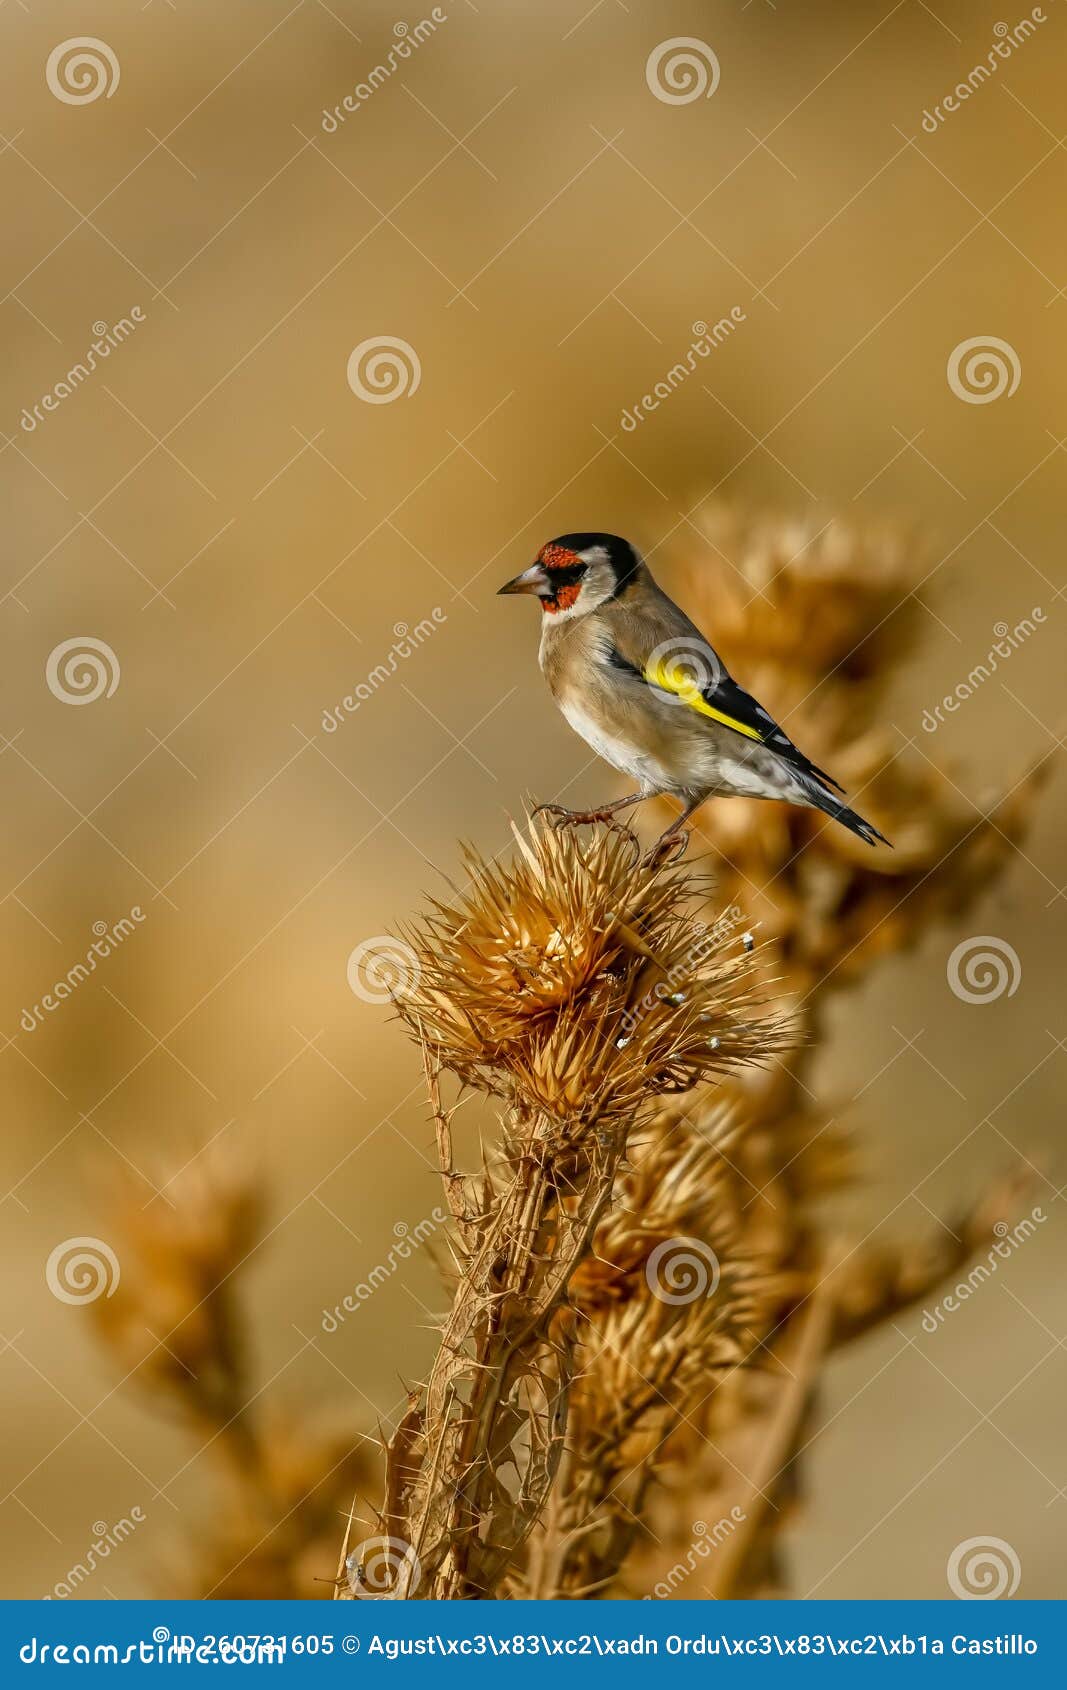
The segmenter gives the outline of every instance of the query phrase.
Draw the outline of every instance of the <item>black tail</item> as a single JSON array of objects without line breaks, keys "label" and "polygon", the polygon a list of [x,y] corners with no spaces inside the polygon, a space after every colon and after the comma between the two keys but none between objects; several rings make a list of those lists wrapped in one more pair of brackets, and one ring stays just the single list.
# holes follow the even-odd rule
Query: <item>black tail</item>
[{"label": "black tail", "polygon": [[880,843],[892,848],[891,843],[879,830],[814,780],[804,781],[805,789],[809,794],[812,805],[825,813],[872,846]]}]

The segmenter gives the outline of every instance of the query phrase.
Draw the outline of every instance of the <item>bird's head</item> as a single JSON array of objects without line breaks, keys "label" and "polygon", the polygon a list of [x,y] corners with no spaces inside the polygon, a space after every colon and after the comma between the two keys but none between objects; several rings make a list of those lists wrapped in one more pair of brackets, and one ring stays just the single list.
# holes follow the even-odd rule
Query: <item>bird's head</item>
[{"label": "bird's head", "polygon": [[542,546],[534,563],[499,589],[500,594],[530,594],[539,598],[544,614],[560,620],[586,615],[624,592],[642,567],[640,556],[628,541],[618,536],[601,533],[574,533],[559,537]]}]

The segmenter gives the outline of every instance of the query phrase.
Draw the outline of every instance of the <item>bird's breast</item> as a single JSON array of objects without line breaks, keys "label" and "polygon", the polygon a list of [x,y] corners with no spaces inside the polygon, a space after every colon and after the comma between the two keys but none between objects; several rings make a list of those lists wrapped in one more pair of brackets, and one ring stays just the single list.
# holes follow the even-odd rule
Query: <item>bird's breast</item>
[{"label": "bird's breast", "polygon": [[631,776],[648,790],[673,788],[675,782],[670,773],[648,747],[614,723],[606,713],[589,707],[573,695],[564,692],[556,695],[561,711],[570,726],[598,755],[615,768]]}]

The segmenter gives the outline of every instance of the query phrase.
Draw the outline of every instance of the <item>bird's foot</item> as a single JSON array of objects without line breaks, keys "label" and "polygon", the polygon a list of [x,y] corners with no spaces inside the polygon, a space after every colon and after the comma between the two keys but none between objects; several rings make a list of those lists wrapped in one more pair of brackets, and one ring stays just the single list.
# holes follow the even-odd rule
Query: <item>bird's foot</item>
[{"label": "bird's foot", "polygon": [[532,819],[543,813],[552,818],[552,825],[558,828],[592,825],[603,825],[611,831],[616,832],[639,848],[636,836],[628,827],[614,819],[615,806],[608,806],[597,810],[583,811],[570,810],[558,804],[543,804],[536,807],[532,813]]},{"label": "bird's foot", "polygon": [[687,851],[691,835],[688,830],[673,828],[668,830],[650,847],[643,860],[646,867],[662,867],[680,861]]},{"label": "bird's foot", "polygon": [[533,818],[544,813],[556,818],[556,825],[562,826],[569,825],[578,826],[610,821],[612,817],[612,811],[610,807],[597,810],[585,811],[571,810],[557,804],[546,803],[538,806],[532,812]]}]

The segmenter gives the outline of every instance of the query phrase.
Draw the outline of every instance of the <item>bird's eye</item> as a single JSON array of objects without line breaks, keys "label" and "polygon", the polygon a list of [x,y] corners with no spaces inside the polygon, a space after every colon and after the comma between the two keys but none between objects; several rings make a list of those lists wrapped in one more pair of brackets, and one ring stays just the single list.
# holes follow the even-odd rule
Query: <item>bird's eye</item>
[{"label": "bird's eye", "polygon": [[583,577],[587,569],[586,563],[579,561],[571,565],[555,566],[548,569],[549,577],[554,586],[564,586],[577,584]]}]

